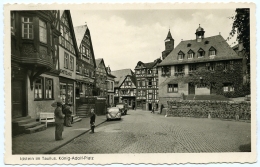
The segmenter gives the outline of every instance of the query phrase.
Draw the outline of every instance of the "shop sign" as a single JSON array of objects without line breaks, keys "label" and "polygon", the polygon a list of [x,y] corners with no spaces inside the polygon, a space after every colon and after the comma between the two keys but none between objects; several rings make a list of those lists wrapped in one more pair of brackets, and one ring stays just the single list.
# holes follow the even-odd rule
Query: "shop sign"
[{"label": "shop sign", "polygon": [[69,72],[65,70],[60,69],[60,73],[64,74],[65,75],[72,76],[72,72]]}]

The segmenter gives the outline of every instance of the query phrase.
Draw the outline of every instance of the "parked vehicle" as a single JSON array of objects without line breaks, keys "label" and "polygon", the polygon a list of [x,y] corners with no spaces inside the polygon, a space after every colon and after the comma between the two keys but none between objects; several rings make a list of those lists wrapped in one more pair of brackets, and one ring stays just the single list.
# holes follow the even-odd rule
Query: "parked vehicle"
[{"label": "parked vehicle", "polygon": [[121,118],[121,112],[119,108],[117,107],[110,107],[112,108],[108,108],[107,111],[106,116],[107,120],[118,119],[120,120]]},{"label": "parked vehicle", "polygon": [[120,110],[122,115],[127,115],[127,113],[128,107],[127,109],[127,104],[121,103],[117,104],[116,107],[118,107]]}]

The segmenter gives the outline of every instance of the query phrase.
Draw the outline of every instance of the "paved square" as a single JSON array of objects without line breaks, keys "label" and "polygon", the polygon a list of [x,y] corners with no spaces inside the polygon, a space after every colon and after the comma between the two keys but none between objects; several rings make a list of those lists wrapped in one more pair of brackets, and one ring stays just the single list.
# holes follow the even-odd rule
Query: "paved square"
[{"label": "paved square", "polygon": [[251,123],[230,121],[226,121],[217,119],[197,118],[188,118],[164,117],[163,115],[153,114],[147,111],[135,110],[130,110],[128,115],[122,117],[122,120],[116,121],[109,121],[96,128],[96,133],[92,134],[87,133],[75,139],[71,142],[53,153],[56,154],[80,154],[87,153],[91,154],[104,153],[188,153],[211,152],[233,152],[250,151],[251,145]]}]

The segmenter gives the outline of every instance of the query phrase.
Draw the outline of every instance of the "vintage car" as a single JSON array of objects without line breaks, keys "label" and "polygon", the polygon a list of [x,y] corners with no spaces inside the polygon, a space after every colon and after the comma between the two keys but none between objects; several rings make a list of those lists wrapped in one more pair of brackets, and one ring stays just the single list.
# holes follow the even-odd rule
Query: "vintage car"
[{"label": "vintage car", "polygon": [[127,104],[121,103],[119,103],[115,106],[118,107],[120,110],[122,115],[127,115],[127,109],[128,111]]},{"label": "vintage car", "polygon": [[117,107],[110,107],[112,108],[108,108],[107,111],[106,116],[107,120],[118,119],[120,120],[121,118],[121,112],[119,108]]}]

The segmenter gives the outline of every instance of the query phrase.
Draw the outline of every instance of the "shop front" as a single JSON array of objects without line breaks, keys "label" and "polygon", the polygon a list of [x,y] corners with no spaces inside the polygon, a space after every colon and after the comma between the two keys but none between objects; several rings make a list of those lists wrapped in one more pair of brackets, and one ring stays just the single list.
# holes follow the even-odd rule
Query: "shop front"
[{"label": "shop front", "polygon": [[62,102],[62,103],[66,104],[64,103],[72,104],[71,110],[74,112],[75,112],[74,109],[75,104],[74,87],[75,85],[74,80],[61,77],[59,78],[60,80],[60,98]]}]

